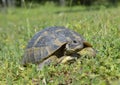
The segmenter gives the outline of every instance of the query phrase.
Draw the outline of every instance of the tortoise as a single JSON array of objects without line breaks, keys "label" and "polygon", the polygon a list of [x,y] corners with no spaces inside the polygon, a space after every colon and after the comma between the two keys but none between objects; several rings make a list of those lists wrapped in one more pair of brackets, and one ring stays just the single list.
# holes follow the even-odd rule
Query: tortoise
[{"label": "tortoise", "polygon": [[[80,34],[68,28],[57,26],[53,26],[55,27],[49,27],[42,30],[35,34],[32,38],[28,43],[27,47],[26,47],[24,55],[22,61],[22,65],[27,66],[27,64],[32,63],[32,64],[36,64],[38,65],[38,69],[42,69],[45,65],[49,65],[52,62],[61,63],[65,63],[74,60],[78,58],[79,57],[75,55],[78,53],[81,55],[88,54],[89,55],[95,56],[96,53],[93,48],[92,50],[92,45],[87,42]],[[86,53],[84,52],[85,50],[86,52]]]}]

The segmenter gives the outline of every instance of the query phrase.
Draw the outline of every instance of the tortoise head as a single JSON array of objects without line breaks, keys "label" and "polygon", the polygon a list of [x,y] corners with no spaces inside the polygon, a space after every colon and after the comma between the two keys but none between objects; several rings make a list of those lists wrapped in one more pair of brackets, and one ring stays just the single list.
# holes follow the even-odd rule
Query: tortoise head
[{"label": "tortoise head", "polygon": [[81,40],[80,40],[75,39],[67,43],[65,48],[66,50],[66,54],[70,54],[81,50],[85,47],[92,47],[92,45],[85,41]]}]

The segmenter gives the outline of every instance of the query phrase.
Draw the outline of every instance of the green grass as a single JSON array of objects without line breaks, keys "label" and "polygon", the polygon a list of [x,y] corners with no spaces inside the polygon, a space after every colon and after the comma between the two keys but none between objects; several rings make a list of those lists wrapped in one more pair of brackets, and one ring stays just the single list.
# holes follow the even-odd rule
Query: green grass
[{"label": "green grass", "polygon": [[[24,8],[8,9],[7,14],[1,12],[0,15],[0,84],[3,85],[32,85],[36,84],[45,85],[46,82],[47,84],[48,85],[86,85],[119,85],[120,81],[119,82],[120,76],[120,7],[108,9],[93,10],[89,10],[85,8],[82,7],[64,8],[50,6],[46,6],[44,7],[42,6],[38,8]],[[81,34],[85,37],[87,41],[89,41],[98,52],[97,56],[94,58],[88,58],[82,57],[73,64],[71,65],[61,65],[54,67],[55,66],[46,67],[41,71],[37,71],[35,65],[31,65],[26,68],[23,68],[20,64],[21,59],[23,54],[24,54],[24,50],[27,43],[35,33],[41,30],[46,27],[50,27],[48,26],[64,26],[76,31]]]}]

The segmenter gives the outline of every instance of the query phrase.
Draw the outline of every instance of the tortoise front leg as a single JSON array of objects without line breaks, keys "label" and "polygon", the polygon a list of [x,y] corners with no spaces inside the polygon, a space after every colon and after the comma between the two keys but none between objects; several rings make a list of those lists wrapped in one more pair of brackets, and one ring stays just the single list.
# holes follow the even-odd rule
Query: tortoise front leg
[{"label": "tortoise front leg", "polygon": [[54,55],[51,56],[47,59],[43,60],[43,62],[39,63],[38,66],[38,70],[42,70],[44,66],[49,65],[52,63],[55,63],[55,65],[58,61],[58,57]]},{"label": "tortoise front leg", "polygon": [[58,63],[64,64],[70,62],[77,60],[76,59],[76,57],[70,56],[62,56],[58,61]]}]

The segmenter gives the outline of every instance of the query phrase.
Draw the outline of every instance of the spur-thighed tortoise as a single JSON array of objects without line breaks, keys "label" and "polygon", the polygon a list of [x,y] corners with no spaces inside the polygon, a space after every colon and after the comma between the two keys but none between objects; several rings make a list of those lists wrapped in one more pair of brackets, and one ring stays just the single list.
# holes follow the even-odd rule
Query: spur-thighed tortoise
[{"label": "spur-thighed tortoise", "polygon": [[[93,47],[87,42],[86,42],[84,38],[79,34],[71,30],[64,27],[60,27],[54,26],[56,27],[52,27],[46,28],[39,32],[35,34],[31,40],[29,42],[26,48],[24,56],[22,60],[22,64],[25,66],[30,63],[38,64],[40,70],[44,65],[49,64],[50,64],[50,62],[64,63],[67,62],[76,58],[75,56],[70,56],[78,52],[81,55],[85,54],[85,52],[83,53],[82,51],[88,51],[88,55],[89,55],[89,49],[90,50],[92,49],[94,51],[92,51],[90,51],[90,53],[92,52],[92,56],[93,55],[97,53],[91,48]],[[88,50],[82,50],[84,49],[88,49]],[[90,48],[85,48],[88,47]]]}]

